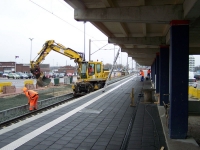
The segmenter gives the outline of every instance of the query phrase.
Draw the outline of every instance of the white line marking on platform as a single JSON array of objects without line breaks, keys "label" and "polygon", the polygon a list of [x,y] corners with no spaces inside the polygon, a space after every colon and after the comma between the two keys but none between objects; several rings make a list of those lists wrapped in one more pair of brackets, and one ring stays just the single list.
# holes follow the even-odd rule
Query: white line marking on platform
[{"label": "white line marking on platform", "polygon": [[130,78],[130,79],[126,81],[112,89],[104,93],[103,93],[97,97],[80,106],[65,114],[41,127],[33,131],[28,134],[27,134],[20,138],[1,148],[1,150],[6,150],[15,149],[39,135],[49,129],[61,122],[73,115],[79,111],[93,103],[109,93],[120,87],[122,85],[133,79],[134,78]]},{"label": "white line marking on platform", "polygon": [[[67,106],[78,101],[82,100],[82,99],[87,97],[90,96],[92,95],[90,94],[94,94],[100,91],[102,92],[105,89],[101,89],[96,91],[95,91],[89,94],[82,96],[81,97],[76,99],[72,101],[70,101],[62,105],[59,105],[59,106],[46,111],[33,117],[29,118],[27,118],[27,119],[11,125],[12,126],[5,127],[4,129],[0,130],[0,135],[10,131],[14,129],[30,122],[34,120],[42,117],[55,111],[62,108]],[[107,88],[114,85],[119,83],[120,82],[126,80],[124,79],[120,81],[119,81],[107,86]],[[135,78],[135,76],[130,76],[133,78]],[[126,79],[128,79],[127,77]]]}]

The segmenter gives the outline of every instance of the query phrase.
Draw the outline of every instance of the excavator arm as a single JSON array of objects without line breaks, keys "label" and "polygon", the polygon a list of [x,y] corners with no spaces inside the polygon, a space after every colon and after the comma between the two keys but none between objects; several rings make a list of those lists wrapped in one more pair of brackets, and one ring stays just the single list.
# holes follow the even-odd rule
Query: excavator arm
[{"label": "excavator arm", "polygon": [[40,67],[39,66],[41,63],[45,58],[51,51],[52,50],[70,58],[75,60],[74,61],[76,64],[77,62],[79,67],[81,62],[82,63],[84,56],[84,54],[79,52],[77,52],[71,49],[72,48],[67,48],[61,44],[57,43],[53,40],[49,40],[48,42],[47,40],[38,54],[37,59],[35,61],[31,61],[30,63],[30,67],[31,73],[35,76],[37,80],[37,84],[40,86],[47,86],[50,82],[51,80],[46,78],[44,74],[40,71]]}]

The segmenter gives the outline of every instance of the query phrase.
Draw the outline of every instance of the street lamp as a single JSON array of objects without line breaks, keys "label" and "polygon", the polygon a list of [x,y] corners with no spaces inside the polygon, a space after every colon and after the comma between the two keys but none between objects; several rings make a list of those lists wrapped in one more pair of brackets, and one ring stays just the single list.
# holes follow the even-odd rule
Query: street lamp
[{"label": "street lamp", "polygon": [[31,63],[31,59],[32,49],[32,40],[35,38],[28,38],[31,40],[31,44],[30,55],[30,61]]}]

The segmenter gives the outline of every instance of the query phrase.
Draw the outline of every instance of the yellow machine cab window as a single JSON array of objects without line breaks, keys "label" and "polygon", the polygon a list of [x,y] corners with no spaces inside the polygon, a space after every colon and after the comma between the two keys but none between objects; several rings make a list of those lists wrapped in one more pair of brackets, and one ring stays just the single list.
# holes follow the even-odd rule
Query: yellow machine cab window
[{"label": "yellow machine cab window", "polygon": [[101,64],[96,64],[96,68],[98,74],[99,73],[101,72]]},{"label": "yellow machine cab window", "polygon": [[95,65],[91,63],[88,65],[88,72],[89,76],[90,76],[94,75],[95,71]]}]

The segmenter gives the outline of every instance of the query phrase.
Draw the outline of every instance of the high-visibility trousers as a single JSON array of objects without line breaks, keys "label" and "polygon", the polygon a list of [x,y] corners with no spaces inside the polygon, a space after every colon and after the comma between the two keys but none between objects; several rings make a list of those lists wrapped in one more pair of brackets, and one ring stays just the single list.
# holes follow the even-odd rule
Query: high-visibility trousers
[{"label": "high-visibility trousers", "polygon": [[37,102],[39,97],[40,96],[36,95],[31,99],[30,99],[29,103],[30,102],[29,106],[29,110],[32,111],[33,110],[37,110]]}]

